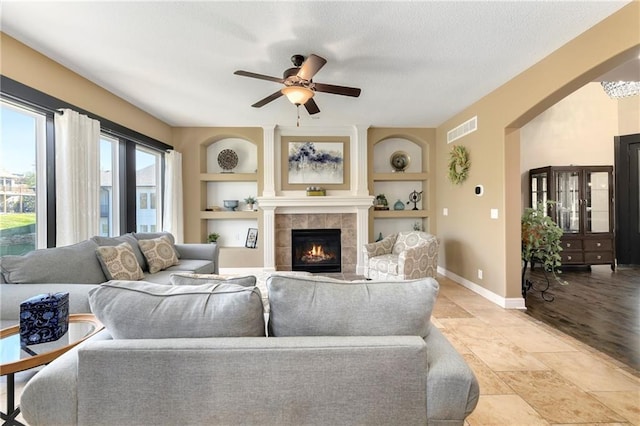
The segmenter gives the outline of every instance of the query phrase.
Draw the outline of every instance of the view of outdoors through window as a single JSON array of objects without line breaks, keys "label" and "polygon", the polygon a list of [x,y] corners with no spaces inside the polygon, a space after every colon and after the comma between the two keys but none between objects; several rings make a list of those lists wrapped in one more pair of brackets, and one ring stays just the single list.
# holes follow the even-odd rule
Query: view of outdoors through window
[{"label": "view of outdoors through window", "polygon": [[[37,222],[46,223],[46,218],[37,215],[38,191],[46,192],[45,186],[37,181],[36,168],[38,146],[44,147],[45,141],[45,116],[2,102],[0,115],[0,256],[8,254],[23,254],[42,246],[39,242],[38,233],[45,234],[37,228]],[[40,181],[45,176],[40,176]],[[42,240],[45,235],[40,235]]]},{"label": "view of outdoors through window", "polygon": [[113,236],[119,234],[118,211],[118,165],[117,159],[118,147],[118,140],[101,134],[100,145],[100,216],[99,235],[104,236]]},{"label": "view of outdoors through window", "polygon": [[137,232],[155,232],[160,230],[160,214],[157,183],[160,182],[160,164],[161,156],[159,153],[139,147],[136,150],[136,214]]}]

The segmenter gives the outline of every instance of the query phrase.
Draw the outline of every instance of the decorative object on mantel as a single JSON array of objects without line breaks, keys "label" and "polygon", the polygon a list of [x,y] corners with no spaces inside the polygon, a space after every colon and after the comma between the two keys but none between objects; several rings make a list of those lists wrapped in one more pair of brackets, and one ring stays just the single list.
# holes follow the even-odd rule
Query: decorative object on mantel
[{"label": "decorative object on mantel", "polygon": [[28,345],[38,344],[57,340],[63,336],[68,330],[69,314],[69,292],[61,292],[59,293],[47,293],[34,296],[24,301],[20,305],[20,321],[19,326],[21,346],[24,348]]},{"label": "decorative object on mantel", "polygon": [[233,173],[233,169],[237,166],[238,162],[238,156],[234,150],[230,149],[223,149],[218,155],[217,159],[219,166],[223,169],[223,173]]},{"label": "decorative object on mantel", "polygon": [[458,185],[463,183],[467,179],[470,166],[469,154],[466,148],[460,145],[454,145],[449,154],[448,173],[448,177],[451,183]]},{"label": "decorative object on mantel", "polygon": [[409,201],[407,201],[407,204],[412,203],[410,202],[414,203],[414,206],[412,210],[419,210],[417,207],[417,203],[421,201],[423,191],[418,192],[415,190],[409,194]]},{"label": "decorative object on mantel", "polygon": [[216,243],[219,238],[220,238],[220,234],[213,232],[214,233],[210,233],[207,238],[208,243]]},{"label": "decorative object on mantel", "polygon": [[615,99],[619,99],[634,96],[640,94],[640,81],[602,81],[601,84],[604,90],[610,98]]},{"label": "decorative object on mantel", "polygon": [[326,196],[326,191],[324,188],[315,186],[310,186],[306,188],[306,195],[309,196]]},{"label": "decorative object on mantel", "polygon": [[[561,240],[563,233],[562,229],[547,214],[547,204],[553,204],[553,200],[546,203],[541,202],[535,207],[526,208],[521,220],[521,233],[522,243],[521,256],[523,261],[522,278],[522,295],[525,299],[527,291],[532,289],[540,292],[544,301],[553,301],[553,297],[545,294],[550,284],[546,273],[551,272],[558,283],[564,285],[569,284],[557,275],[561,273],[559,269],[562,259],[560,253],[562,251]],[[541,264],[546,282],[546,286],[542,289],[535,288],[532,279],[525,277],[528,263],[531,263],[532,270],[535,263]]]},{"label": "decorative object on mantel", "polygon": [[237,208],[239,203],[238,200],[223,200],[223,204],[225,208],[229,211],[236,211],[236,207]]},{"label": "decorative object on mantel", "polygon": [[388,203],[388,202],[385,195],[383,194],[378,194],[375,199],[374,210],[389,210]]},{"label": "decorative object on mantel", "polygon": [[393,172],[404,172],[408,167],[410,163],[410,157],[406,152],[402,151],[396,151],[391,155],[390,159],[390,163],[393,169]]},{"label": "decorative object on mantel", "polygon": [[394,205],[394,210],[403,210],[405,209],[404,204],[401,200],[398,199]]},{"label": "decorative object on mantel", "polygon": [[244,198],[244,201],[247,205],[247,210],[252,211],[254,210],[254,206],[257,202],[256,198],[252,196],[251,196]]}]

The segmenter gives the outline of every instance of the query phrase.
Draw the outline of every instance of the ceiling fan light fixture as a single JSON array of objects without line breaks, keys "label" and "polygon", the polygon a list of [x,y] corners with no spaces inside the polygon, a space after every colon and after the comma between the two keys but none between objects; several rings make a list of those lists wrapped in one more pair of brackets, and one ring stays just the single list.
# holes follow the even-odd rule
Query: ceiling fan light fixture
[{"label": "ceiling fan light fixture", "polygon": [[633,96],[640,94],[640,82],[636,81],[604,81],[600,83],[609,97],[614,99],[618,99]]},{"label": "ceiling fan light fixture", "polygon": [[302,86],[289,86],[281,89],[282,94],[286,96],[290,102],[296,105],[303,105],[310,99],[314,96],[314,92],[310,89]]}]

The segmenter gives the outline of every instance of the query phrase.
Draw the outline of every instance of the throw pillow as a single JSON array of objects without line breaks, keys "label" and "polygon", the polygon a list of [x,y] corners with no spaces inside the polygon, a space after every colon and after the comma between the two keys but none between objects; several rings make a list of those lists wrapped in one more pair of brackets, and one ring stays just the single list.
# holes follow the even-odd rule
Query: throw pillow
[{"label": "throw pillow", "polygon": [[172,243],[168,237],[164,236],[158,238],[142,240],[138,240],[138,244],[147,262],[150,273],[155,273],[174,265],[178,265],[179,261]]},{"label": "throw pillow", "polygon": [[146,268],[146,261],[138,245],[137,240],[132,233],[129,233],[114,237],[95,236],[90,239],[100,246],[116,246],[125,242],[129,243],[135,255],[137,262],[144,271]]},{"label": "throw pillow", "polygon": [[130,243],[125,242],[115,246],[103,246],[96,248],[96,252],[104,273],[108,280],[138,280],[144,278],[144,275]]},{"label": "throw pillow", "polygon": [[140,281],[111,281],[91,290],[89,296],[90,309],[116,339],[196,338],[207,337],[257,337],[265,335],[263,308],[260,294],[257,288],[223,283],[192,286],[172,286]]},{"label": "throw pillow", "polygon": [[288,277],[274,275],[267,280],[270,307],[269,334],[275,336],[371,336],[394,335],[416,335],[425,338],[430,332],[430,317],[439,289],[438,283],[433,277],[410,281],[395,281],[391,282],[375,281],[348,282],[323,278]]},{"label": "throw pillow", "polygon": [[173,285],[198,285],[212,283],[220,283],[222,282],[230,284],[236,284],[249,287],[256,285],[256,276],[227,277],[213,274],[180,273],[174,273],[170,275],[170,283]]},{"label": "throw pillow", "polygon": [[175,237],[169,232],[146,232],[142,233],[136,232],[132,235],[138,240],[155,239],[160,237],[165,236],[170,240],[172,247],[176,250],[176,254],[179,259],[181,257],[180,252],[176,249],[175,244]]}]

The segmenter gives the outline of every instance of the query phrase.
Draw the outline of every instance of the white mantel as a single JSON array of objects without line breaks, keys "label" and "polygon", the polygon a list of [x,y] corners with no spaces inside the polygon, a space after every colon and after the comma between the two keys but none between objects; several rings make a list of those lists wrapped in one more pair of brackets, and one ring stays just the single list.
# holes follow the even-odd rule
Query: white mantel
[{"label": "white mantel", "polygon": [[[282,214],[356,213],[357,221],[357,274],[363,274],[362,246],[368,242],[369,227],[368,212],[373,203],[374,196],[369,195],[367,176],[367,126],[331,127],[316,128],[312,127],[297,128],[279,127],[264,127],[264,185],[263,196],[258,198],[258,207],[263,210],[263,225],[264,265],[265,270],[275,270],[275,214]],[[325,196],[306,196],[305,191],[281,191],[280,186],[280,137],[289,135],[300,136],[346,135],[350,137],[351,171],[351,188],[347,190],[336,190]]]}]

